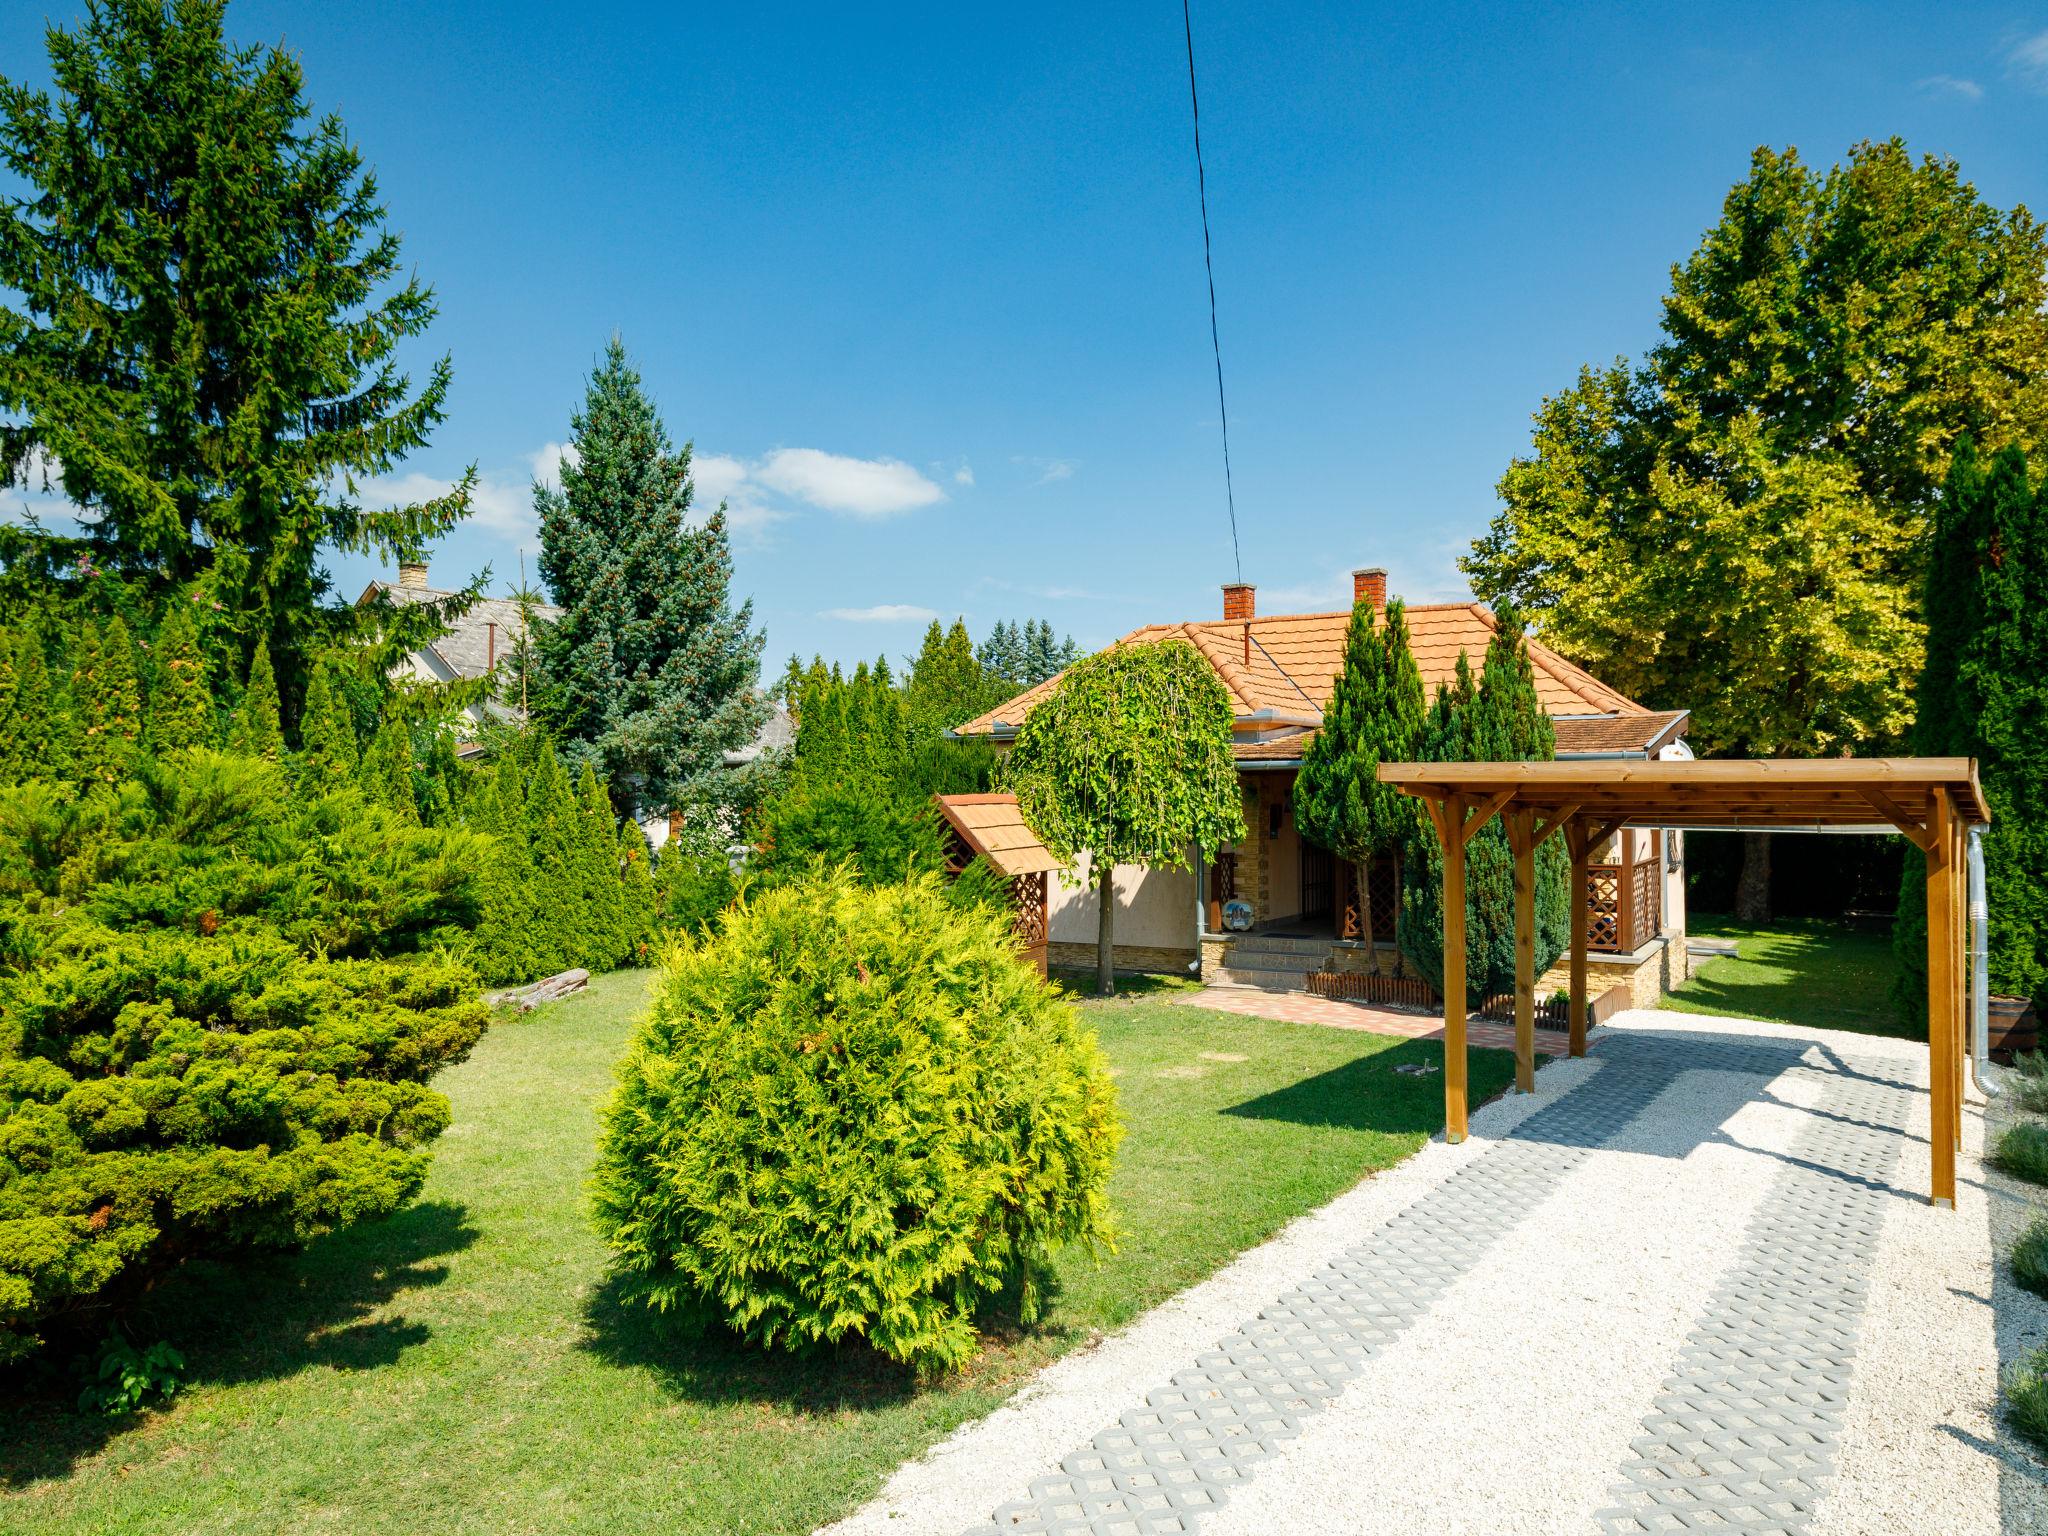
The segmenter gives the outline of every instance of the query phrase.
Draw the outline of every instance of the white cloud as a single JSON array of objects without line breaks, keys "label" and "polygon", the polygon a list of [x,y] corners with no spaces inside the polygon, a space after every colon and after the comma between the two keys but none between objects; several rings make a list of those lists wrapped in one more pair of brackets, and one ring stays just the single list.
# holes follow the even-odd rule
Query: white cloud
[{"label": "white cloud", "polygon": [[965,487],[972,487],[975,483],[974,475],[971,466],[964,463],[955,470],[952,477],[955,484]]},{"label": "white cloud", "polygon": [[946,499],[944,491],[912,466],[894,458],[860,459],[810,448],[784,448],[773,451],[752,467],[751,477],[766,487],[824,509],[867,519],[890,517]]},{"label": "white cloud", "polygon": [[1916,81],[1916,89],[1929,96],[1951,96],[1973,102],[1981,100],[1985,91],[1979,83],[1971,79],[1943,74],[1936,74]]},{"label": "white cloud", "polygon": [[881,604],[865,608],[836,608],[823,611],[821,617],[847,622],[874,623],[930,622],[940,617],[937,611],[921,606],[902,604]]},{"label": "white cloud", "polygon": [[572,466],[580,465],[580,451],[574,443],[549,442],[529,456],[534,481],[549,490],[560,490],[560,468],[563,460]]},{"label": "white cloud", "polygon": [[1019,455],[1013,455],[1011,464],[1036,472],[1028,483],[1033,486],[1039,486],[1071,479],[1078,468],[1074,461],[1064,459]]},{"label": "white cloud", "polygon": [[2048,93],[2048,31],[2042,31],[2018,40],[2009,47],[2006,56],[2009,73],[2032,89]]},{"label": "white cloud", "polygon": [[747,478],[746,466],[739,460],[728,455],[692,455],[692,474],[696,495],[701,503],[715,504],[733,496],[741,490]]}]

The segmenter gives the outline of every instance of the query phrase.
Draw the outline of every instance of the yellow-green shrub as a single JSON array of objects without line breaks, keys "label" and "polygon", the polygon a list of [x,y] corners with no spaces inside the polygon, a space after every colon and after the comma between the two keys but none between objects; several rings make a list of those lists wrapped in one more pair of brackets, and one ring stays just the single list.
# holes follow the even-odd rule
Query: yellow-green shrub
[{"label": "yellow-green shrub", "polygon": [[758,1344],[794,1349],[855,1336],[920,1369],[957,1365],[974,1354],[976,1313],[991,1296],[1014,1287],[1031,1315],[1035,1273],[1057,1244],[1109,1238],[1104,1190],[1120,1129],[1100,1047],[1072,1009],[1019,962],[1001,913],[950,902],[936,877],[865,889],[843,871],[742,901],[712,935],[675,944],[606,1110],[594,1189],[596,1221],[634,1295],[697,1326],[721,1322]]}]

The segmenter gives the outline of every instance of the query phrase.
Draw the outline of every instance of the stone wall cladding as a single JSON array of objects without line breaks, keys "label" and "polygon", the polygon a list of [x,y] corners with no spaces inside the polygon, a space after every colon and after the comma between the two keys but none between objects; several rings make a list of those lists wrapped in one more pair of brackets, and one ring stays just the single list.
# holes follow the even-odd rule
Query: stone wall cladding
[{"label": "stone wall cladding", "polygon": [[[1194,947],[1178,948],[1118,945],[1113,945],[1113,966],[1118,971],[1161,974],[1186,975],[1198,956]],[[1048,964],[1054,967],[1092,970],[1097,962],[1097,945],[1054,941],[1048,945]]]}]

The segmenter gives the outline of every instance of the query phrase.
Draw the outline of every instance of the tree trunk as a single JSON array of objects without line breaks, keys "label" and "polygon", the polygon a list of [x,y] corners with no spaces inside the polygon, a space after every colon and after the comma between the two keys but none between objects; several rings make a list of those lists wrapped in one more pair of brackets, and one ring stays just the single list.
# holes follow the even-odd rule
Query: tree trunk
[{"label": "tree trunk", "polygon": [[1752,831],[1744,833],[1743,860],[1735,897],[1735,915],[1738,921],[1757,924],[1769,923],[1770,917],[1771,840],[1768,832]]},{"label": "tree trunk", "polygon": [[1354,865],[1361,925],[1367,950],[1368,974],[1378,974],[1378,965],[1371,896],[1371,884],[1369,874],[1369,860],[1359,860]]},{"label": "tree trunk", "polygon": [[1115,896],[1113,863],[1102,862],[1098,871],[1099,906],[1098,959],[1098,995],[1106,997],[1114,995],[1114,978],[1113,939]]}]

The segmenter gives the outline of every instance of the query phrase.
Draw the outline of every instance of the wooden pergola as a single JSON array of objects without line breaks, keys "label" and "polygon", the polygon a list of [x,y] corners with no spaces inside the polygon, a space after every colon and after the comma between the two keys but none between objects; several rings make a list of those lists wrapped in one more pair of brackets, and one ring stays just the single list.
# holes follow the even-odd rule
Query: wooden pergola
[{"label": "wooden pergola", "polygon": [[1475,832],[1499,814],[1515,857],[1517,1090],[1534,1090],[1534,856],[1545,840],[1562,831],[1572,864],[1569,1040],[1573,1057],[1586,1051],[1587,947],[1586,870],[1593,852],[1622,828],[1752,830],[1893,828],[1925,853],[1932,1125],[1932,1200],[1953,1207],[1965,1054],[1963,866],[1966,828],[1990,821],[1973,759],[1972,758],[1714,761],[1590,761],[1382,764],[1378,777],[1423,801],[1443,849],[1446,1134],[1453,1143],[1467,1136],[1465,849]]}]

